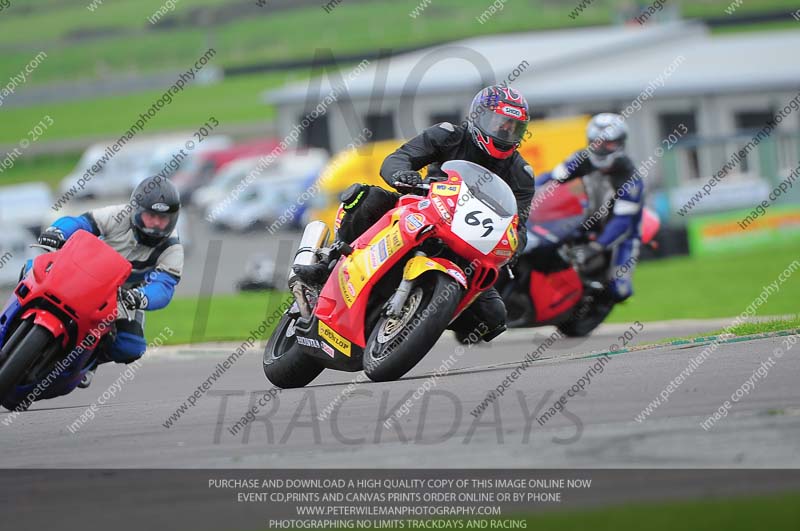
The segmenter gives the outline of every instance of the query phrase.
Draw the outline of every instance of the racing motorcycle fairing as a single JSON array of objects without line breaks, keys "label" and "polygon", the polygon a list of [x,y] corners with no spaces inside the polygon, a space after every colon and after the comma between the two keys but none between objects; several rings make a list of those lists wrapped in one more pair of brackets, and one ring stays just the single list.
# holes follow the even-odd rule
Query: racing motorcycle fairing
[{"label": "racing motorcycle fairing", "polygon": [[[397,205],[351,244],[352,253],[339,259],[318,298],[314,314],[315,325],[307,326],[303,323],[297,327],[298,343],[304,346],[304,351],[320,360],[328,367],[334,365],[343,370],[360,370],[361,365],[356,363],[365,348],[365,324],[375,308],[370,306],[371,295],[378,284],[386,279],[394,290],[403,278],[416,279],[431,271],[450,276],[465,290],[453,318],[460,314],[479,294],[492,286],[499,275],[499,268],[511,258],[518,245],[516,202],[510,188],[495,175],[479,166],[465,161],[451,161],[441,166],[447,177],[446,181],[431,183],[427,197],[410,195],[401,197]],[[471,264],[467,270],[445,256],[411,256],[425,241],[432,238],[440,239],[448,253],[462,258]],[[403,261],[403,268],[396,268]]]}]

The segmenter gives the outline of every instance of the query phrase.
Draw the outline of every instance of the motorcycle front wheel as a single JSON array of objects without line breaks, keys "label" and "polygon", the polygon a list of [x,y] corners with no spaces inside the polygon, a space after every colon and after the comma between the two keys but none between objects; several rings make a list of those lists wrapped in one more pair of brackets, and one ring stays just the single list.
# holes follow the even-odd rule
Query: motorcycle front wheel
[{"label": "motorcycle front wheel", "polygon": [[462,295],[462,287],[449,277],[438,273],[429,273],[413,286],[400,316],[396,317],[381,316],[374,326],[367,342],[363,358],[363,367],[366,374],[372,381],[391,381],[399,379],[410,370],[429,352],[451,321]]},{"label": "motorcycle front wheel", "polygon": [[19,383],[23,376],[45,352],[53,339],[51,333],[46,329],[38,325],[31,325],[27,323],[23,323],[14,335],[20,338],[12,337],[8,344],[13,343],[8,354],[5,358],[5,361],[0,368],[0,398],[4,397]]}]

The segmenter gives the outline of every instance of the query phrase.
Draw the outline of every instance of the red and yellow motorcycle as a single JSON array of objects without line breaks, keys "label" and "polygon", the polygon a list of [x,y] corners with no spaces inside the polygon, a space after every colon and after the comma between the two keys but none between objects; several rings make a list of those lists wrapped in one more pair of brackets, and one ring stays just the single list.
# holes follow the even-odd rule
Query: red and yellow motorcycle
[{"label": "red and yellow motorcycle", "polygon": [[510,260],[518,245],[516,200],[510,188],[500,177],[479,165],[465,161],[449,161],[441,167],[447,179],[419,186],[427,195],[409,194],[401,196],[396,207],[349,245],[339,241],[328,247],[330,230],[323,222],[313,221],[307,225],[293,264],[308,265],[323,259],[331,260],[333,270],[323,287],[310,286],[292,275],[288,283],[296,300],[281,318],[264,351],[264,372],[269,381],[281,388],[301,387],[308,384],[326,368],[352,372],[363,370],[372,381],[395,381],[413,368],[430,350],[451,322],[484,291],[492,287],[498,278],[500,268]]}]

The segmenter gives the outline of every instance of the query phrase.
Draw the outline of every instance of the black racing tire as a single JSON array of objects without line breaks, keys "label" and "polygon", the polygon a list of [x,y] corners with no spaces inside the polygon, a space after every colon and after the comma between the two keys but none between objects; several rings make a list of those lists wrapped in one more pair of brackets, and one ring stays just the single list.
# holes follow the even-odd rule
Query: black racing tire
[{"label": "black racing tire", "polygon": [[267,343],[263,357],[263,367],[266,378],[275,386],[283,389],[304,387],[312,381],[325,369],[313,359],[302,352],[291,331],[294,325],[295,318],[284,314]]},{"label": "black racing tire", "polygon": [[[6,396],[15,386],[19,384],[22,377],[34,364],[47,349],[53,340],[51,333],[46,329],[38,325],[33,325],[28,331],[22,330],[23,337],[17,341],[0,369],[0,397]],[[27,327],[24,323],[20,327]]]},{"label": "black racing tire", "polygon": [[399,379],[415,366],[430,350],[438,340],[451,321],[463,293],[461,286],[448,276],[440,273],[428,273],[422,277],[413,285],[404,309],[404,315],[399,319],[390,319],[382,315],[374,326],[367,342],[363,358],[363,367],[366,374],[373,381],[393,381]]},{"label": "black racing tire", "polygon": [[573,313],[569,320],[557,325],[558,330],[567,337],[585,337],[591,334],[591,332],[605,320],[613,308],[613,304],[596,304],[591,307],[583,310],[579,309]]}]

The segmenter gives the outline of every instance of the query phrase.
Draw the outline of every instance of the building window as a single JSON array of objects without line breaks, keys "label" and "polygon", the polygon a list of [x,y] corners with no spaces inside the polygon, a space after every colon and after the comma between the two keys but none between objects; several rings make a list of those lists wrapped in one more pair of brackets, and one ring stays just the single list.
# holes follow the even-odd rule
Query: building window
[{"label": "building window", "polygon": [[393,113],[383,113],[379,114],[369,114],[365,116],[366,127],[372,132],[371,141],[389,140],[395,138],[394,115]]},{"label": "building window", "polygon": [[671,134],[677,129],[683,131],[685,127],[688,132],[683,134],[685,136],[697,134],[697,130],[696,117],[694,111],[684,112],[661,113],[658,118],[659,122],[659,134],[661,138],[665,138]]},{"label": "building window", "polygon": [[767,122],[773,120],[774,116],[773,113],[768,110],[762,111],[744,111],[735,113],[734,118],[737,131],[755,131],[759,130],[765,126]]},{"label": "building window", "polygon": [[[663,139],[668,138],[670,134],[675,134],[676,130],[683,135],[681,141],[698,133],[697,128],[696,115],[694,111],[689,111],[685,112],[667,112],[659,114],[658,118],[659,136],[658,142],[660,146]],[[700,179],[700,168],[698,150],[696,146],[691,146],[682,151],[686,156],[679,162],[682,166],[681,174],[691,179]]]},{"label": "building window", "polygon": [[[774,119],[774,114],[767,109],[762,111],[746,111],[736,112],[734,115],[735,126],[738,134],[754,134],[765,126],[770,121]],[[748,173],[754,168],[750,158],[751,152],[741,159],[740,165],[742,173]],[[742,148],[747,143],[743,140],[737,148],[737,150]]]},{"label": "building window", "polygon": [[[310,125],[302,131],[302,146],[307,147],[314,147],[323,148],[331,152],[331,143],[328,118],[328,115],[321,115],[312,121]],[[301,123],[306,117],[306,115],[300,115],[296,123]]]},{"label": "building window", "polygon": [[459,125],[466,117],[457,111],[450,112],[444,112],[432,113],[430,116],[429,125],[435,125],[444,122],[448,122],[455,125]]}]

